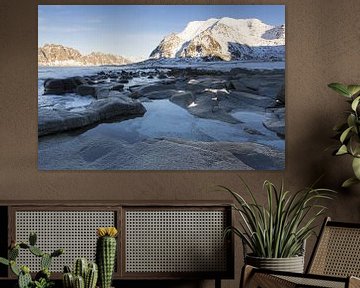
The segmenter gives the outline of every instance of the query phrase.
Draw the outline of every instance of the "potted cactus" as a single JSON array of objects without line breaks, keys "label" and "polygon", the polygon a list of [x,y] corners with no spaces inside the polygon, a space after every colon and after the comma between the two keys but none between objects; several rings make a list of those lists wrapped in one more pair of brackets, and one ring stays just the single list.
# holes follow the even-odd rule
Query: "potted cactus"
[{"label": "potted cactus", "polygon": [[98,235],[96,250],[96,259],[99,270],[99,288],[111,288],[112,277],[114,270],[116,255],[116,249],[117,243],[116,239],[118,232],[115,227],[102,227],[97,229],[97,237]]},{"label": "potted cactus", "polygon": [[73,271],[72,273],[70,267],[66,266],[64,267],[63,280],[63,288],[95,288],[97,283],[98,275],[98,268],[96,263],[89,262],[84,258],[78,258],[75,262]]},{"label": "potted cactus", "polygon": [[[11,271],[18,277],[18,288],[48,288],[53,286],[54,284],[50,279],[50,266],[54,257],[57,257],[63,254],[63,249],[58,249],[51,253],[47,253],[43,252],[40,248],[36,246],[37,238],[36,233],[30,233],[29,239],[29,243],[19,242],[21,243],[12,242],[8,252],[8,259],[0,257],[0,263],[5,265],[10,266]],[[40,263],[41,269],[35,276],[34,281],[31,276],[29,267],[25,265],[19,266],[16,262],[20,249],[24,249],[27,250],[34,255],[40,258]]]}]

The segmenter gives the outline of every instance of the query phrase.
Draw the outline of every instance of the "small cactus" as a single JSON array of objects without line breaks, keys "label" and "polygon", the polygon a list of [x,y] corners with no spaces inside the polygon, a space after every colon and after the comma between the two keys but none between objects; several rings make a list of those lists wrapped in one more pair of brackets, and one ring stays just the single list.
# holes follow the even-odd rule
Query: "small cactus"
[{"label": "small cactus", "polygon": [[87,259],[83,258],[80,258],[75,261],[74,272],[74,273],[76,276],[80,276],[84,279],[85,279],[86,273],[88,266],[88,264]]},{"label": "small cactus", "polygon": [[85,288],[95,288],[96,286],[97,281],[98,277],[98,267],[96,263],[89,263],[87,273],[86,271],[85,284]]},{"label": "small cactus", "polygon": [[73,284],[74,286],[72,287],[77,288],[85,288],[85,285],[84,280],[82,276],[76,276],[75,275]]},{"label": "small cactus", "polygon": [[64,273],[62,278],[63,282],[63,287],[66,288],[73,288],[74,286],[74,277],[72,273],[66,272],[68,273]]},{"label": "small cactus", "polygon": [[[45,253],[36,246],[37,237],[35,233],[30,233],[29,240],[29,244],[23,242],[17,243],[13,240],[11,242],[8,253],[8,259],[0,257],[0,263],[5,265],[10,266],[11,271],[18,277],[18,284],[19,288],[39,287],[49,287],[53,284],[50,280],[50,273],[49,269],[51,264],[52,258],[59,256],[63,253],[63,249],[59,249],[50,254]],[[30,274],[30,270],[28,266],[22,266],[21,268],[17,265],[16,260],[19,255],[19,250],[21,249],[28,250],[29,252],[38,257],[41,257],[41,264],[40,262],[41,270],[35,275],[35,281],[33,281]]]},{"label": "small cactus", "polygon": [[92,263],[86,264],[88,263],[87,259],[83,258],[77,258],[74,264],[74,271],[72,274],[69,266],[64,266],[63,280],[63,284],[64,288],[95,288],[97,283],[98,275],[98,269],[96,263]]},{"label": "small cactus", "polygon": [[100,288],[110,288],[111,286],[112,276],[114,269],[116,254],[116,241],[117,231],[115,227],[109,227],[105,228],[97,228],[97,234],[99,237],[97,241],[96,253],[96,257],[97,263],[99,270],[99,283]]}]

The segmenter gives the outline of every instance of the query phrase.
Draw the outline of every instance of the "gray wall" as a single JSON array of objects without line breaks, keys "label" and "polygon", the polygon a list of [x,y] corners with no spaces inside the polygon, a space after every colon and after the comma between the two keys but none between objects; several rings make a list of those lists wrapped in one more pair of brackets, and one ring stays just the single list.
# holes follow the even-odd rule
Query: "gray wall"
[{"label": "gray wall", "polygon": [[[222,184],[235,188],[240,185],[236,175],[241,175],[256,191],[257,197],[265,202],[265,195],[261,188],[263,180],[269,179],[279,184],[283,177],[287,188],[294,190],[310,184],[322,174],[321,185],[338,190],[338,198],[330,204],[329,215],[338,220],[360,222],[360,186],[345,191],[340,189],[341,182],[351,174],[351,165],[347,158],[334,158],[326,148],[332,144],[332,127],[343,118],[346,105],[343,99],[328,89],[327,84],[334,81],[352,83],[360,83],[360,23],[357,19],[360,14],[360,2],[356,0],[337,0],[239,1],[182,1],[176,3],[227,4],[286,4],[286,51],[287,55],[286,75],[287,119],[286,156],[286,171],[272,172],[261,171],[247,172],[146,172],[102,171],[38,172],[37,166],[37,1],[2,1],[0,5],[0,45],[1,57],[0,98],[0,200],[136,200],[209,200],[230,199],[227,195],[212,191],[208,187],[213,184]],[[72,1],[58,0],[56,4],[76,3],[81,4],[97,4],[89,0],[76,0]],[[237,279],[233,281],[226,281],[226,287],[237,287],[239,276],[238,272]],[[138,3],[175,3],[174,1],[138,1]],[[241,254],[237,253],[237,271],[241,268]],[[97,3],[127,3],[106,0]],[[310,240],[308,251],[313,248]],[[42,4],[54,2],[42,0]]]}]

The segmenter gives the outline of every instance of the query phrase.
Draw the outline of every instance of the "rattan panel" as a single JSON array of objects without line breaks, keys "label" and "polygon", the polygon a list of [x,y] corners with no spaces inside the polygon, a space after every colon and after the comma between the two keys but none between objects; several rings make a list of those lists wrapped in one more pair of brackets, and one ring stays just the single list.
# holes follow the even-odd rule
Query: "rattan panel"
[{"label": "rattan panel", "polygon": [[[16,211],[16,241],[28,241],[28,236],[31,231],[35,231],[38,236],[38,242],[37,246],[45,251],[50,253],[59,248],[65,248],[65,253],[53,261],[51,268],[51,272],[62,272],[64,265],[71,265],[77,257],[85,257],[90,260],[95,260],[96,236],[96,228],[104,226],[115,226],[115,211]],[[32,271],[39,271],[39,259],[27,251],[21,251],[18,260],[19,263],[23,263],[29,266]]]},{"label": "rattan panel", "polygon": [[140,210],[138,211],[126,211],[125,216],[126,225],[125,230],[125,251],[126,249],[125,272],[220,272],[226,271],[226,251],[223,237],[223,233],[226,223],[225,215],[224,211],[206,211],[202,210],[198,211],[180,210]]},{"label": "rattan panel", "polygon": [[360,277],[360,229],[349,228],[345,227],[325,227],[323,234],[322,240],[320,244],[313,264],[310,270],[310,273],[335,276],[353,276]]},{"label": "rattan panel", "polygon": [[345,282],[345,278],[343,282],[327,280],[311,278],[306,278],[291,276],[281,276],[277,275],[276,277],[283,279],[295,284],[294,287],[307,287],[336,288],[344,288],[346,287]]}]

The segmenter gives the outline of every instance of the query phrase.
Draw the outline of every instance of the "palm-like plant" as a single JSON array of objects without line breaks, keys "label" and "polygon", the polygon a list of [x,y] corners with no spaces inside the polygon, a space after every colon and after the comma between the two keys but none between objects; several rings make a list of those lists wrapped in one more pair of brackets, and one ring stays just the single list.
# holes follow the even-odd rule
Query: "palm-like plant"
[{"label": "palm-like plant", "polygon": [[269,181],[264,181],[264,188],[267,193],[267,207],[259,204],[247,184],[242,180],[246,189],[247,194],[251,197],[251,202],[246,201],[241,195],[226,187],[220,186],[223,189],[227,191],[235,198],[236,202],[232,207],[240,214],[240,227],[230,227],[225,230],[226,234],[231,232],[240,237],[252,252],[252,256],[270,258],[286,258],[301,255],[304,243],[314,231],[316,219],[324,213],[326,207],[317,203],[320,199],[332,199],[331,195],[335,192],[328,189],[323,189],[305,188],[293,194],[285,190],[283,185],[278,189]]},{"label": "palm-like plant", "polygon": [[354,177],[352,177],[343,182],[342,186],[345,187],[360,183],[360,105],[360,85],[346,85],[338,83],[332,83],[327,86],[339,94],[347,98],[347,102],[350,104],[351,108],[347,113],[348,114],[346,122],[337,125],[334,129],[338,134],[340,145],[333,154],[338,155],[344,155],[348,154],[353,157],[352,164],[353,171],[354,173]]}]

